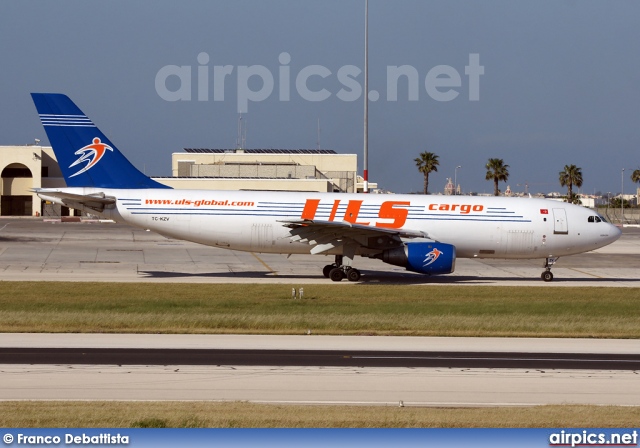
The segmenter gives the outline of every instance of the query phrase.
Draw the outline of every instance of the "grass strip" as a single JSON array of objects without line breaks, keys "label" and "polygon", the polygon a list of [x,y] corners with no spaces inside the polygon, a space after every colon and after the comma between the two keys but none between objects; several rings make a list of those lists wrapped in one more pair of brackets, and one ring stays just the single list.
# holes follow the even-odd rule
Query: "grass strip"
[{"label": "grass strip", "polygon": [[174,333],[245,334],[303,334],[310,330],[316,334],[366,335],[458,336],[630,338],[640,338],[640,306],[640,288],[497,287],[388,285],[304,285],[304,299],[291,299],[291,285],[229,284],[155,284],[59,282],[0,282],[0,332]]},{"label": "grass strip", "polygon": [[549,406],[494,408],[446,408],[379,406],[313,406],[257,404],[241,402],[117,402],[110,401],[88,402],[58,401],[12,401],[0,403],[0,427],[37,427],[82,428],[86,427],[147,428],[181,427],[250,428],[429,428],[446,427],[450,428],[485,427],[507,428],[590,427],[635,427],[640,418],[640,407],[592,406]]}]

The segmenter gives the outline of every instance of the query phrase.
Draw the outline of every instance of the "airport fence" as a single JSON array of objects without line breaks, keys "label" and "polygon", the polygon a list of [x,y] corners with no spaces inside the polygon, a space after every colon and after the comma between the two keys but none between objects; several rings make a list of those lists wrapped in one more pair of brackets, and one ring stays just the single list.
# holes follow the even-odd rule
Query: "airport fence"
[{"label": "airport fence", "polygon": [[621,225],[640,225],[640,211],[637,207],[625,208],[625,209],[606,207],[600,207],[596,209],[599,214],[607,218],[608,221],[614,224]]}]

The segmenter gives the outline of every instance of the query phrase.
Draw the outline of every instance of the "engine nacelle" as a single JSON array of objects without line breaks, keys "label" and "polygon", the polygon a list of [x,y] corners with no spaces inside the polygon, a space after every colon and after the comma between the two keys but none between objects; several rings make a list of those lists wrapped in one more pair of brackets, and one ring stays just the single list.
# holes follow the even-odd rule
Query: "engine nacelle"
[{"label": "engine nacelle", "polygon": [[448,244],[433,242],[416,242],[414,243],[407,243],[402,247],[387,250],[376,257],[389,264],[404,267],[408,270],[420,273],[429,274],[448,274],[454,272],[455,266],[456,253],[455,246]]}]

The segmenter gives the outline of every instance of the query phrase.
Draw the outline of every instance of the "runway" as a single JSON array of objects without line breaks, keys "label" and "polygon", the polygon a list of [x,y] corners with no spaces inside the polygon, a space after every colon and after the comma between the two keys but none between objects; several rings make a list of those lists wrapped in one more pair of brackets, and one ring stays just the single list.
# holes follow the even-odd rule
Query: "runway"
[{"label": "runway", "polygon": [[233,366],[358,367],[397,367],[404,368],[427,367],[460,368],[484,368],[563,369],[640,370],[640,353],[626,354],[602,353],[505,352],[443,351],[335,350],[247,349],[230,349],[210,348],[202,349],[66,347],[51,348],[33,347],[0,347],[0,364],[79,364],[102,365],[228,365]]},{"label": "runway", "polygon": [[[265,358],[247,356],[243,365],[233,358],[231,364],[209,365],[170,364],[170,359],[158,360],[164,364],[144,364],[142,358],[118,365],[109,363],[114,359],[102,359],[99,363],[25,364],[0,364],[0,400],[187,400],[244,401],[267,403],[378,405],[397,405],[401,401],[407,406],[514,406],[548,404],[640,405],[640,391],[637,387],[638,370],[597,368],[588,365],[572,366],[576,359],[612,358],[637,362],[640,351],[640,340],[455,338],[385,337],[199,335],[5,334],[0,336],[0,354],[11,348],[17,351],[31,349],[65,352],[73,348],[75,353],[91,353],[93,357],[112,350],[116,353],[128,350],[173,350],[177,353],[215,350],[239,353],[250,351],[262,353]],[[388,366],[388,359],[372,368],[365,366],[362,359],[351,360],[349,365],[333,365],[325,360],[317,365],[272,365],[286,363],[279,359],[268,360],[268,356],[282,351],[331,351],[339,348],[344,352],[365,351],[378,360],[393,351],[404,367]],[[496,360],[513,359],[513,352],[538,366],[484,366],[473,360],[462,359],[466,367],[454,364],[462,358],[481,358],[484,352]],[[416,353],[424,354],[426,350],[449,367],[407,367]],[[550,353],[561,364],[542,367]]]},{"label": "runway", "polygon": [[640,355],[555,354],[551,353],[532,354],[524,353],[507,353],[503,354],[468,352],[461,353],[441,352],[385,352],[319,351],[217,350],[123,349],[76,349],[8,348],[0,350],[0,364],[80,364],[103,365],[218,365],[245,366],[354,367],[394,367],[411,368],[418,367],[517,368],[540,369],[561,369],[640,370]]},{"label": "runway", "polygon": [[330,367],[166,366],[16,365],[0,365],[0,373],[3,379],[0,389],[0,400],[115,400],[244,401],[258,403],[287,404],[397,405],[401,401],[407,406],[529,406],[548,404],[575,404],[640,406],[637,372],[589,370],[569,371],[545,371],[514,369],[382,368]]},{"label": "runway", "polygon": [[[306,255],[284,255],[237,252],[169,239],[156,234],[124,225],[94,222],[78,223],[45,222],[41,219],[15,219],[1,218],[0,223],[0,280],[45,281],[159,282],[212,283],[274,283],[299,285],[331,282],[321,275],[323,265],[333,262],[333,257]],[[541,282],[542,260],[503,260],[457,259],[455,274],[431,277],[408,272],[404,269],[366,258],[357,258],[355,264],[364,273],[360,283],[402,284],[512,285],[537,286],[595,286],[640,287],[640,229],[625,228],[622,237],[610,246],[589,253],[563,258],[552,268],[556,279],[551,283]],[[352,283],[342,281],[345,286]]]}]

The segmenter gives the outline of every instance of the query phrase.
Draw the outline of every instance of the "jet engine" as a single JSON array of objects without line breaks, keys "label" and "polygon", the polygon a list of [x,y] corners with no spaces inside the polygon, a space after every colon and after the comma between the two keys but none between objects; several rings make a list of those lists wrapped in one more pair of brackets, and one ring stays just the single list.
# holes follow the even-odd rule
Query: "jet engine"
[{"label": "jet engine", "polygon": [[427,274],[448,274],[454,272],[455,266],[456,253],[455,246],[449,244],[434,242],[410,242],[404,244],[404,246],[386,250],[375,257],[386,263],[403,267],[410,271]]}]

